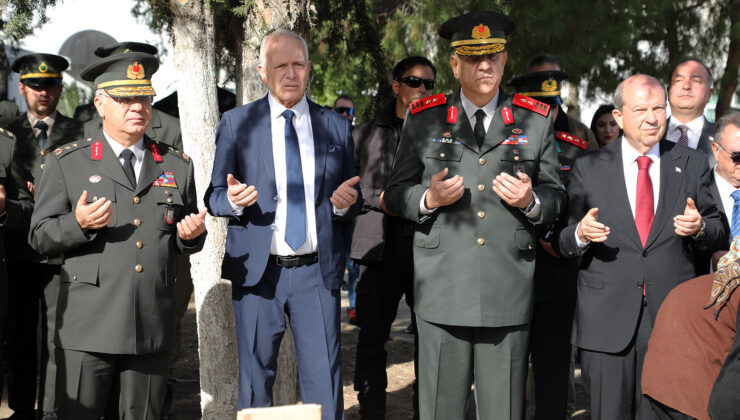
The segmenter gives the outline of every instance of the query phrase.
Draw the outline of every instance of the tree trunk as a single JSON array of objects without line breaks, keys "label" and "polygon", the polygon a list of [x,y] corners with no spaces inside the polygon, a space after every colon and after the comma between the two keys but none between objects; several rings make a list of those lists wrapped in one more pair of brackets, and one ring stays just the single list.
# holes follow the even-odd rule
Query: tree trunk
[{"label": "tree trunk", "polygon": [[[219,119],[217,100],[213,12],[207,5],[207,0],[169,0],[172,13],[171,37],[174,48],[174,62],[177,75],[178,104],[185,152],[190,155],[195,166],[195,177],[199,206],[203,206],[202,198],[209,182],[215,154],[215,137]],[[236,345],[230,283],[221,279],[220,267],[225,247],[225,220],[208,216],[206,221],[208,234],[204,249],[191,257],[199,341],[201,401],[202,418],[218,420],[235,418],[238,392]]]},{"label": "tree trunk", "polygon": [[730,41],[727,59],[725,69],[719,84],[718,99],[715,111],[715,121],[730,111],[732,99],[737,88],[740,64],[740,0],[731,0],[729,7],[730,15]]},{"label": "tree trunk", "polygon": [[[262,38],[277,29],[290,29],[300,34],[306,39],[310,25],[310,11],[312,7],[310,1],[287,0],[255,0],[244,22],[244,41],[239,45],[236,53],[237,63],[241,62],[241,66],[237,65],[237,76],[240,72],[242,77],[237,77],[237,104],[244,104],[258,99],[267,93],[267,89],[258,74],[257,69],[259,62],[259,50]],[[293,338],[288,322],[286,322],[286,331],[282,341],[278,357],[277,375],[273,388],[273,405],[283,405],[294,404],[300,400],[297,365]]]}]

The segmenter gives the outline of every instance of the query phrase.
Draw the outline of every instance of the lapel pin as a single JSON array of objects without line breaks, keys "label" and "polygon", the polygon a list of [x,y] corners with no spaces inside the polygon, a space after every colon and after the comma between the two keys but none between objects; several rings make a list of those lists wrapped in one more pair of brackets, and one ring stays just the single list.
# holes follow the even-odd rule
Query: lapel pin
[{"label": "lapel pin", "polygon": [[93,175],[89,177],[89,182],[92,183],[97,183],[101,181],[101,176],[97,175]]},{"label": "lapel pin", "polygon": [[679,173],[681,173],[681,169],[679,167],[675,167],[675,171]]}]

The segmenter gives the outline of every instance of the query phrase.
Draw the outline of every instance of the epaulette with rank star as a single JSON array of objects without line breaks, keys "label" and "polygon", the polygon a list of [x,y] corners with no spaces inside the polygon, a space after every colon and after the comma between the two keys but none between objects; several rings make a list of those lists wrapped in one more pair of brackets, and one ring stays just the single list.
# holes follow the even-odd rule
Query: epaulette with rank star
[{"label": "epaulette with rank star", "polygon": [[557,138],[580,148],[586,150],[588,143],[588,141],[582,139],[569,133],[561,131],[557,131]]},{"label": "epaulette with rank star", "polygon": [[165,147],[167,148],[165,152],[174,155],[187,162],[189,162],[190,158],[187,154],[176,149],[171,146],[163,144],[155,140],[154,144],[159,147]]},{"label": "epaulette with rank star", "polygon": [[417,113],[423,110],[438,106],[446,103],[446,99],[445,94],[441,93],[421,99],[414,102],[409,105],[410,111],[412,115]]},{"label": "epaulette with rank star", "polygon": [[513,105],[524,108],[544,116],[548,116],[550,108],[550,105],[544,103],[523,95],[515,94],[513,101]]},{"label": "epaulette with rank star", "polygon": [[64,145],[59,147],[52,152],[58,158],[64,157],[73,151],[85,147],[89,145],[92,139],[86,139],[86,141],[82,141],[82,140]]}]

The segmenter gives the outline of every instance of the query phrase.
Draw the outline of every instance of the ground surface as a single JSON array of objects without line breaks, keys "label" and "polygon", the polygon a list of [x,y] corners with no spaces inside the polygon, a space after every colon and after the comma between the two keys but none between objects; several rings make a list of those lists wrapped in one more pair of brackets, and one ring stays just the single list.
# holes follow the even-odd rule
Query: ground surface
[{"label": "ground surface", "polygon": [[[413,354],[412,336],[403,332],[410,321],[408,308],[403,301],[399,308],[398,317],[394,325],[391,339],[386,346],[389,354],[388,367],[388,378],[389,384],[387,402],[387,419],[392,420],[406,420],[412,418],[411,398],[414,375],[412,358]],[[195,324],[195,310],[192,300],[190,306],[183,320],[183,353],[177,364],[175,377],[179,380],[175,390],[175,407],[171,420],[200,420],[200,401],[198,375],[198,367],[197,336]],[[342,354],[343,366],[344,400],[346,420],[359,420],[359,408],[353,387],[354,359],[358,329],[346,323],[346,311],[347,301],[346,292],[343,292]],[[576,407],[571,418],[582,420],[591,420],[585,409],[587,403],[580,380],[576,378]],[[7,408],[7,395],[3,395],[2,405],[0,405],[0,419],[7,417],[13,412]],[[470,419],[474,419],[474,407],[471,407]]]}]

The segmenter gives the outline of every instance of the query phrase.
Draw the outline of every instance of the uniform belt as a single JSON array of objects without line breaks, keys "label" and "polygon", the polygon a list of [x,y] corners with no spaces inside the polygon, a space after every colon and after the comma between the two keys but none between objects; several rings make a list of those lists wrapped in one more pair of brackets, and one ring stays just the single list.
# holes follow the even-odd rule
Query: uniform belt
[{"label": "uniform belt", "polygon": [[309,254],[288,256],[270,255],[269,261],[279,266],[284,267],[298,267],[306,265],[311,265],[318,262],[318,253],[313,253]]}]

